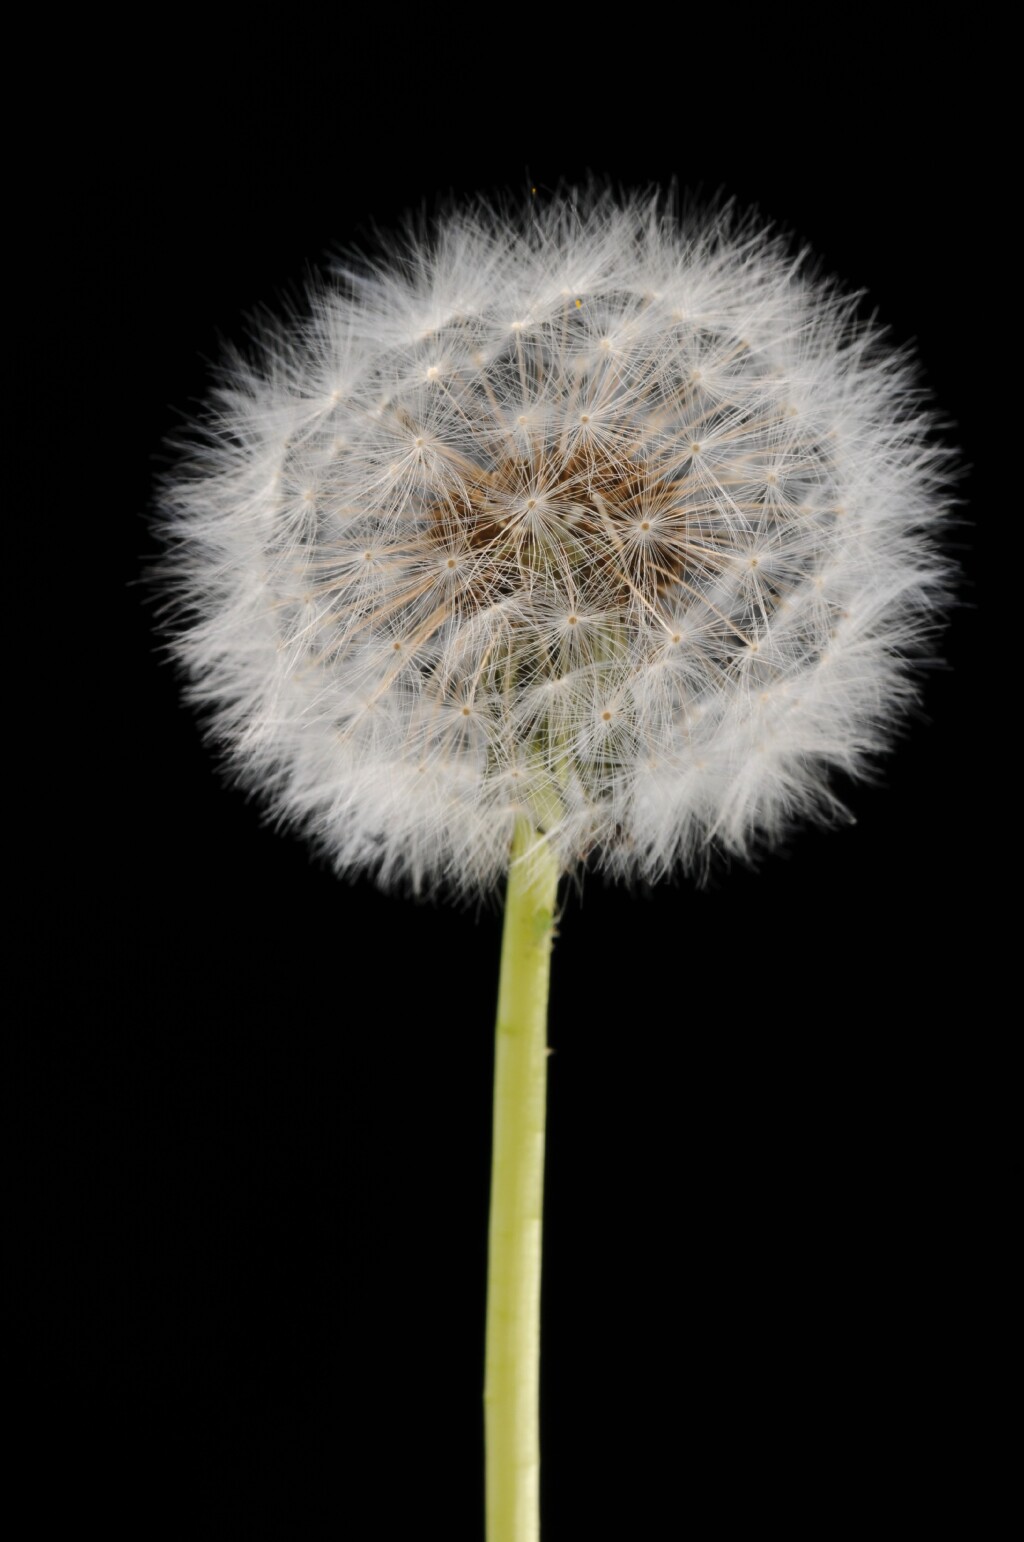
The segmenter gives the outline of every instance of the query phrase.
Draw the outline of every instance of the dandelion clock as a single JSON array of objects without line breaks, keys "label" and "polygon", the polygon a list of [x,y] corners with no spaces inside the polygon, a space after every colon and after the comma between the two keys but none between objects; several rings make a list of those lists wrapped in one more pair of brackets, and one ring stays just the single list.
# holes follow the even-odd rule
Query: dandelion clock
[{"label": "dandelion clock", "polygon": [[932,639],[949,574],[933,538],[947,506],[948,454],[936,445],[911,363],[857,316],[855,301],[757,222],[723,211],[684,218],[658,198],[566,195],[518,207],[456,211],[317,281],[303,307],[262,329],[256,353],[231,357],[162,490],[166,589],[174,649],[213,741],[275,819],[303,830],[343,876],[364,874],[415,899],[504,898],[498,997],[484,1391],[487,1542],[530,1542],[539,1535],[539,1335],[549,967],[560,893],[586,872],[624,882],[703,877],[718,852],[742,859],[770,849],[798,823],[843,813],[836,781],[869,771],[916,695],[915,665]]}]

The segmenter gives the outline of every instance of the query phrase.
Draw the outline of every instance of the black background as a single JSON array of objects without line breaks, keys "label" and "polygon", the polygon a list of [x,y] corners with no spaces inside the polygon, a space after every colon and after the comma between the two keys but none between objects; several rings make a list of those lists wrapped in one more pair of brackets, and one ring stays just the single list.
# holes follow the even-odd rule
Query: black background
[{"label": "black background", "polygon": [[117,432],[124,496],[116,503],[110,608],[125,614],[110,732],[97,752],[95,837],[48,917],[74,963],[40,1083],[49,1120],[25,1125],[26,1172],[48,1192],[44,1265],[56,1304],[37,1378],[55,1451],[78,1453],[94,1514],[126,1513],[142,1534],[229,1535],[482,1538],[482,1364],[492,1025],[501,917],[381,894],[368,881],[340,882],[297,838],[277,834],[222,776],[154,643],[152,600],[139,578],[155,548],[147,523],[166,436],[203,396],[223,339],[242,337],[253,309],[300,292],[310,268],[444,194],[555,188],[588,176],[730,195],[792,231],[920,356],[928,385],[963,451],[962,520],[950,533],[964,581],[921,706],[875,785],[843,788],[854,824],[800,834],[755,871],[720,866],[702,893],[683,883],[631,894],[590,879],[566,900],[554,962],[543,1334],[544,1516],[548,1539],[649,1537],[700,1512],[725,1529],[752,1510],[822,1537],[840,1518],[918,1515],[921,1491],[955,1501],[947,1447],[961,1414],[963,1255],[972,1248],[980,1068],[973,1048],[979,876],[975,543],[972,229],[959,197],[972,157],[942,69],[919,73],[914,52],[874,35],[754,37],[738,52],[730,19],[709,13],[668,28],[596,36],[582,20],[502,27],[500,44],[454,42],[454,21],[414,36],[392,15],[354,35],[288,22],[224,55],[202,36],[162,42],[121,104],[104,163],[116,178],[111,250],[126,406]]}]

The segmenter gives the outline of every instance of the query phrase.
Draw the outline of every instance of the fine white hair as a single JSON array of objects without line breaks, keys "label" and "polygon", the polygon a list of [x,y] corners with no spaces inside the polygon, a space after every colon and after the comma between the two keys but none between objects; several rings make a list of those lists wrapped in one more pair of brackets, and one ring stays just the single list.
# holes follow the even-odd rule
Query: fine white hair
[{"label": "fine white hair", "polygon": [[474,893],[493,887],[505,871],[514,822],[524,814],[549,836],[566,872],[584,862],[624,879],[701,868],[715,845],[742,856],[778,839],[796,818],[836,813],[830,773],[866,771],[915,695],[914,667],[933,633],[950,572],[934,541],[947,507],[948,454],[935,439],[911,360],[856,316],[856,297],[807,272],[806,255],[728,208],[681,218],[670,200],[606,194],[559,197],[543,208],[461,210],[406,234],[378,256],[316,282],[302,311],[262,327],[255,358],[233,355],[162,492],[174,649],[232,767],[283,818],[303,824],[343,871],[372,870],[382,882]]}]

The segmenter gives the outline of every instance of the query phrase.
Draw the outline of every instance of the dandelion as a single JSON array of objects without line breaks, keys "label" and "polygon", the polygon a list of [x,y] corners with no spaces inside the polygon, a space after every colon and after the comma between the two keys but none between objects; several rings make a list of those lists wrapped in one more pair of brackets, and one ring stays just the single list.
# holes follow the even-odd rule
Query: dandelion
[{"label": "dandelion", "polygon": [[314,289],[305,314],[266,328],[255,360],[234,356],[163,500],[176,605],[175,648],[217,740],[278,817],[305,827],[342,872],[370,871],[383,883],[472,896],[508,881],[498,1025],[486,1390],[489,1542],[528,1542],[538,1530],[537,1370],[547,977],[558,882],[585,864],[620,880],[702,870],[715,848],[744,856],[779,839],[799,819],[837,814],[832,775],[865,771],[916,692],[912,666],[932,633],[949,575],[931,535],[943,515],[948,454],[934,443],[910,362],[856,317],[856,298],[812,275],[781,239],[725,210],[685,223],[661,200],[599,196],[508,215],[477,207]]}]

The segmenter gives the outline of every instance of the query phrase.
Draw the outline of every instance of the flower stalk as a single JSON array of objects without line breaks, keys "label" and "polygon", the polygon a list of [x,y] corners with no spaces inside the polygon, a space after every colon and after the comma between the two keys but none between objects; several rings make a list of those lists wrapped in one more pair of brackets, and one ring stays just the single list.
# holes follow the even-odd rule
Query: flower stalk
[{"label": "flower stalk", "polygon": [[486,1340],[485,1404],[487,1542],[535,1542],[539,1535],[539,1395],[540,1297],[547,1068],[547,1004],[559,864],[548,842],[525,817],[516,823],[508,878],[496,1028],[493,1143]]}]

